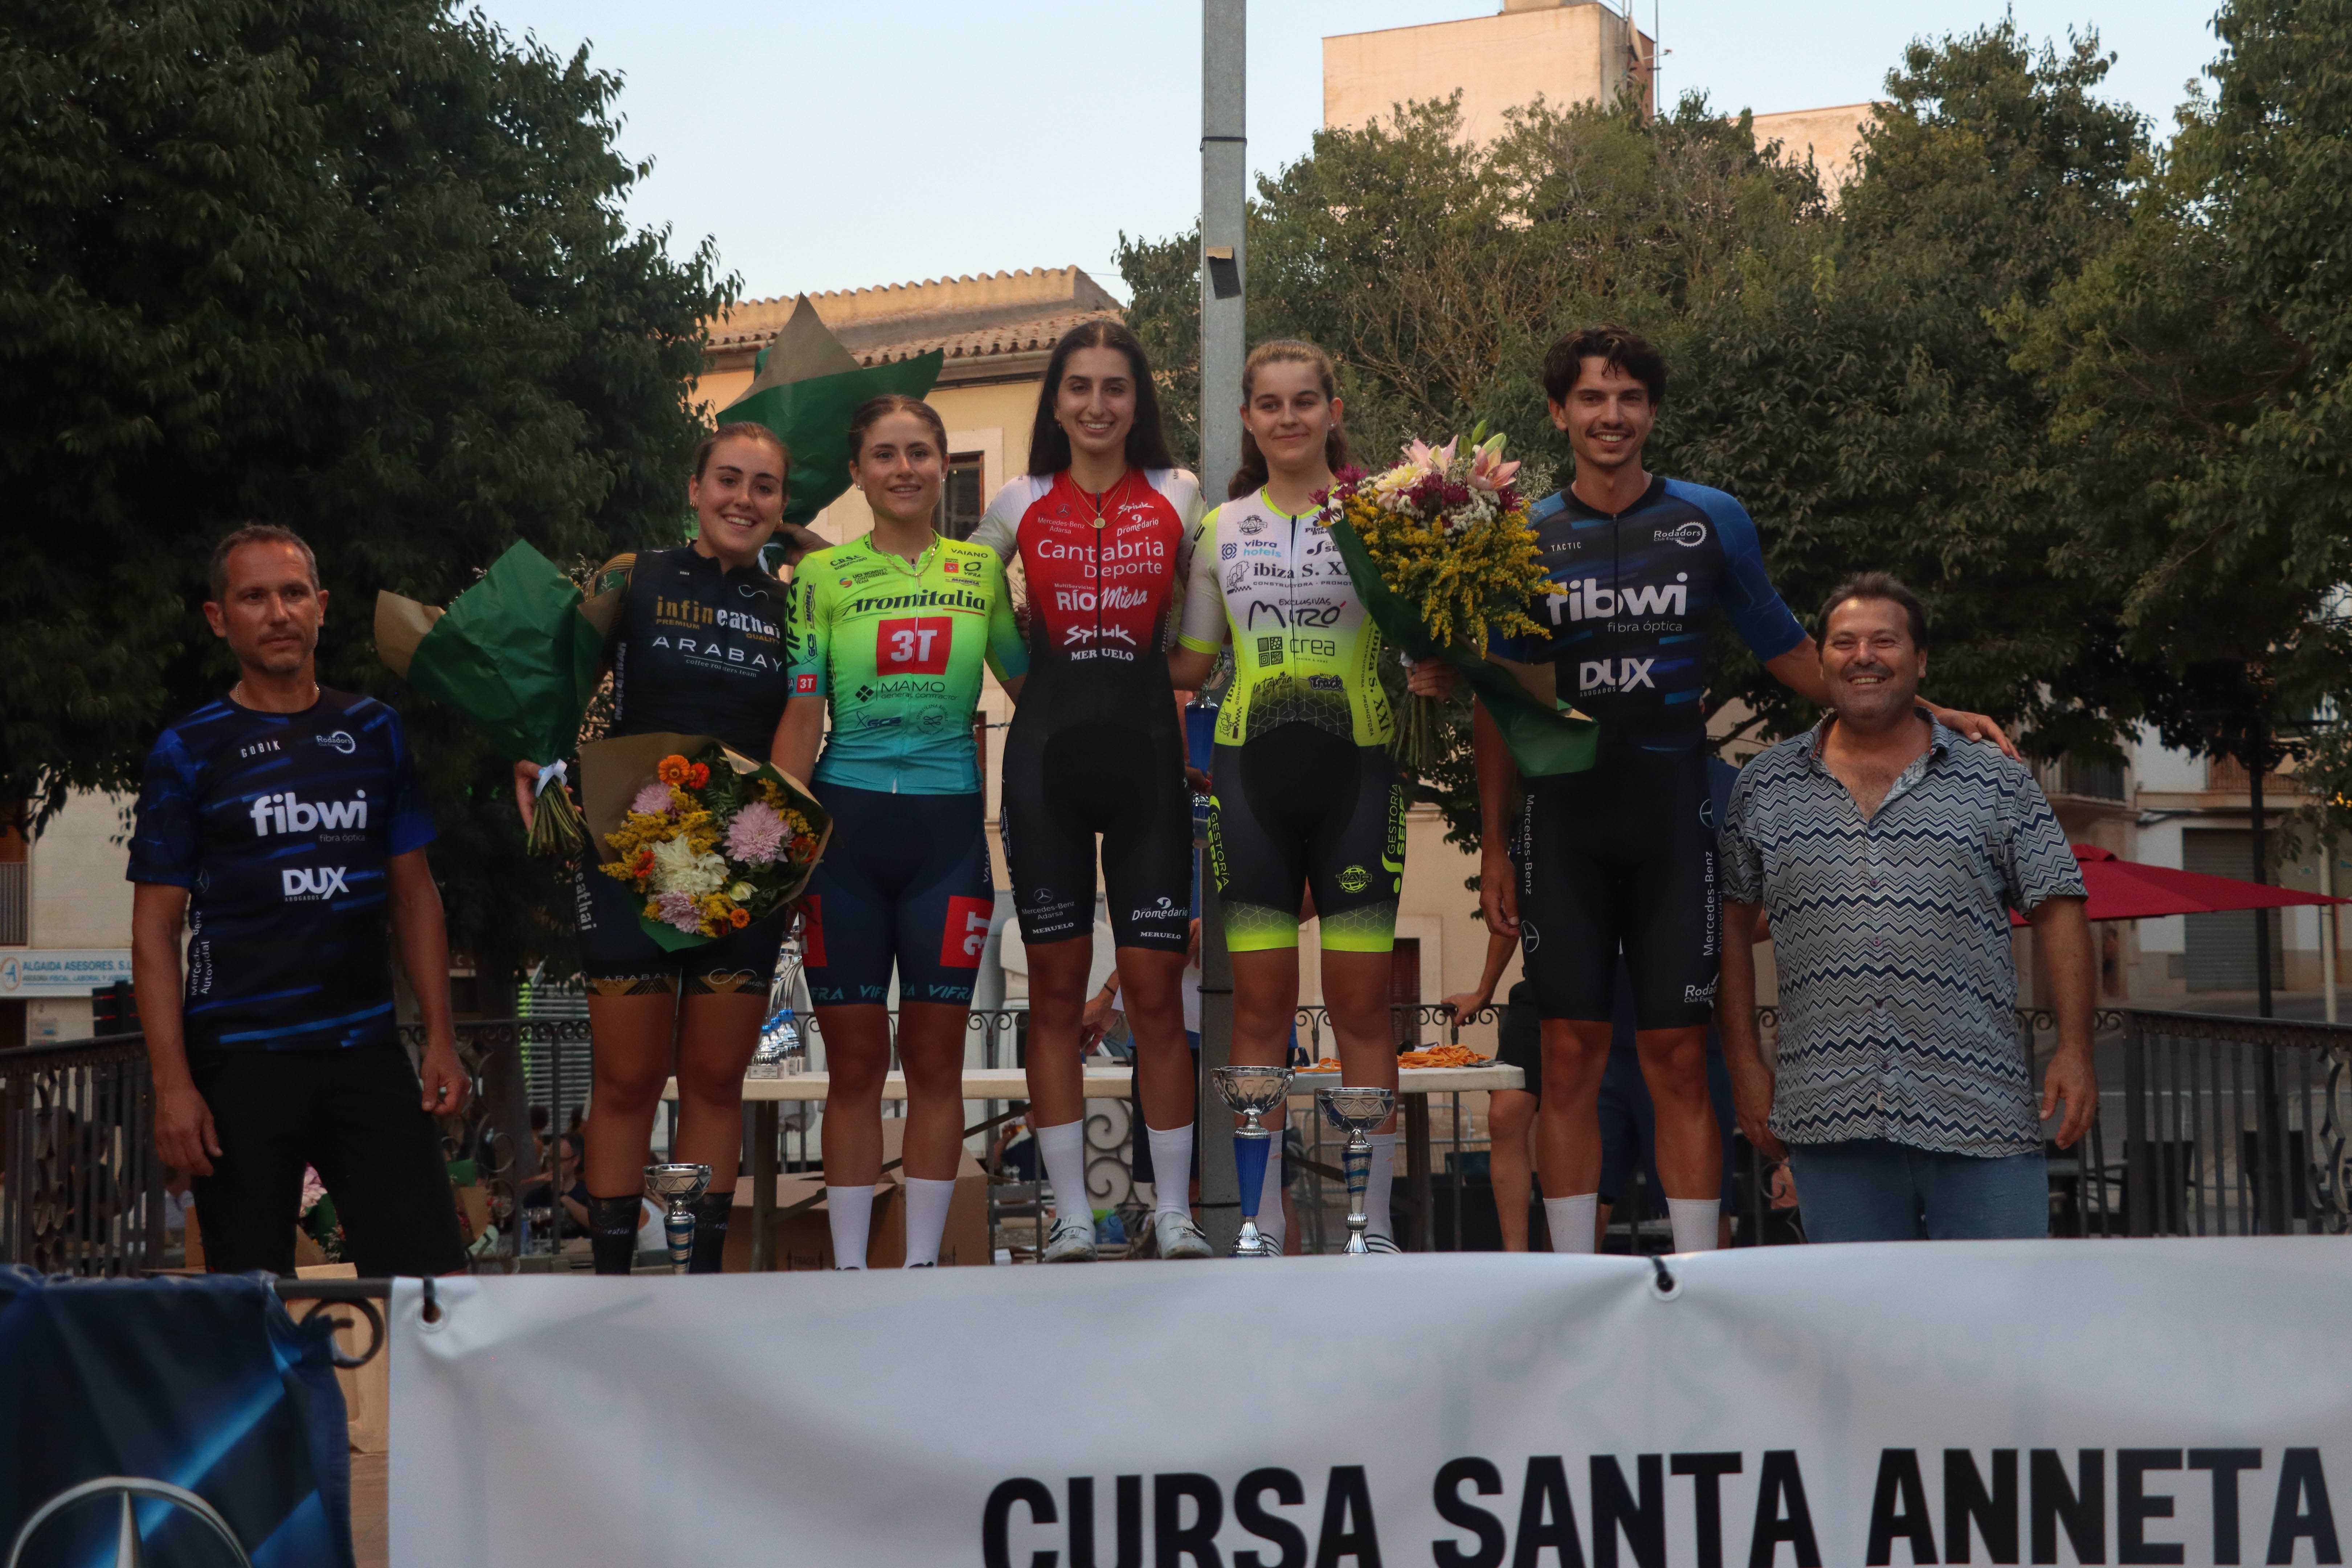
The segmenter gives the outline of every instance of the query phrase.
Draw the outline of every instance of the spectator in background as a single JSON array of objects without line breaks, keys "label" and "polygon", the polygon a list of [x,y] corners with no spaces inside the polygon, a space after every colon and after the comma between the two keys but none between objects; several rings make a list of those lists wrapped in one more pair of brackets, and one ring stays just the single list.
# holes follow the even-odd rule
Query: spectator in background
[{"label": "spectator in background", "polygon": [[[470,1084],[454,1049],[443,905],[425,859],[434,827],[421,805],[398,715],[380,701],[320,688],[314,654],[328,600],[309,546],[286,529],[251,526],[231,532],[214,552],[205,616],[241,667],[231,690],[163,729],[148,759],[131,844],[134,981],[154,1088],[155,1143],[163,1163],[189,1169],[208,1268],[291,1274],[306,1164],[324,1177],[362,1276],[433,1275],[461,1270],[467,1263],[436,1118],[462,1110]],[[425,1027],[421,1075],[396,1036],[389,955],[404,968]],[[182,931],[192,929],[184,988]]]},{"label": "spectator in background", "polygon": [[[2091,1046],[2094,977],[2081,876],[2063,832],[2028,769],[1990,747],[1966,742],[1919,706],[1929,633],[1920,602],[1893,576],[1872,572],[1841,584],[1822,611],[1820,664],[1834,715],[1753,759],[1738,777],[1722,837],[1727,899],[1720,1017],[1743,1130],[1763,1155],[1791,1159],[1812,1241],[2046,1236],[2048,1195],[2041,1124],[2064,1108],[2055,1142],[2068,1148],[2089,1128],[2097,1106]],[[2036,1107],[2031,1059],[2013,1021],[2017,987],[2007,915],[2013,907],[2031,921],[2051,977],[2060,1042]],[[1768,910],[1777,952],[1780,1026],[1777,1068],[1763,1063],[1754,1024],[1753,928]]]},{"label": "spectator in background", "polygon": [[[1496,1063],[1522,1069],[1524,1089],[1493,1090],[1489,1097],[1489,1176],[1504,1251],[1519,1252],[1529,1250],[1529,1212],[1533,1176],[1531,1136],[1541,1093],[1541,1041],[1532,984],[1523,979],[1512,986],[1498,1015]],[[1480,983],[1473,991],[1448,996],[1441,1004],[1460,1025],[1491,1005],[1494,991],[1519,944],[1517,937],[1491,932]]]}]

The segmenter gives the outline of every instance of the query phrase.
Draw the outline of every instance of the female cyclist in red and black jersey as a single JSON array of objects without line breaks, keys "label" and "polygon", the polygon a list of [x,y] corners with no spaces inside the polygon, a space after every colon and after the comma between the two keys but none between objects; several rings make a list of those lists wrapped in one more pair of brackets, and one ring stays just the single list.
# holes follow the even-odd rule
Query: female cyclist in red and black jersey
[{"label": "female cyclist in red and black jersey", "polygon": [[1155,1169],[1154,1239],[1161,1258],[1208,1258],[1211,1249],[1189,1211],[1195,1071],[1184,1031],[1181,989],[1192,914],[1192,814],[1181,723],[1167,662],[1201,502],[1198,481],[1170,457],[1148,362],[1130,331],[1114,321],[1095,321],[1062,338],[1046,368],[1031,442],[1030,472],[1003,488],[972,538],[1019,565],[1025,583],[1028,682],[1005,744],[1002,773],[1003,833],[1031,976],[1028,1073],[1032,1124],[1055,1197],[1056,1218],[1043,1260],[1072,1263],[1094,1258],[1093,1219],[1086,1191],[1080,1041],[1091,959],[1097,839],[1124,1009],[1136,1041],[1138,1092]]}]

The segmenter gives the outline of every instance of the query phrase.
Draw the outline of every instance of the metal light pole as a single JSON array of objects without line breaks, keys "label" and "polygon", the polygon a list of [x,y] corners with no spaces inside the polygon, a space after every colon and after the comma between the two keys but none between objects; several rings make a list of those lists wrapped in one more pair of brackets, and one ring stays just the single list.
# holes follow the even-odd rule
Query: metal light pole
[{"label": "metal light pole", "polygon": [[[1200,478],[1210,497],[1218,497],[1240,461],[1239,385],[1246,347],[1244,315],[1245,123],[1245,0],[1202,0],[1202,246],[1200,329]],[[1220,1256],[1231,1250],[1239,1230],[1239,1194],[1228,1112],[1209,1075],[1230,1059],[1233,1016],[1231,970],[1213,868],[1204,867],[1202,881],[1202,1047],[1199,1054],[1200,1222]]]}]

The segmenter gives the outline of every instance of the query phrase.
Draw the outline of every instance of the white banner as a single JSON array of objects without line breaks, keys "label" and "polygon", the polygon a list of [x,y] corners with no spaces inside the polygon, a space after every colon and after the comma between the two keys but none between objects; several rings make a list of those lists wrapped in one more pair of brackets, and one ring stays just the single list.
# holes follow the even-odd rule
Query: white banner
[{"label": "white banner", "polygon": [[403,1283],[393,1312],[390,1537],[393,1568],[971,1564],[995,1568],[1615,1568],[1894,1563],[2312,1563],[2342,1561],[2334,1485],[2352,1483],[2352,1254],[2334,1239],[1802,1246],[1676,1258],[1670,1300],[1640,1260],[1489,1255],[638,1279],[525,1277],[438,1282],[443,1321],[424,1325],[416,1283]]}]

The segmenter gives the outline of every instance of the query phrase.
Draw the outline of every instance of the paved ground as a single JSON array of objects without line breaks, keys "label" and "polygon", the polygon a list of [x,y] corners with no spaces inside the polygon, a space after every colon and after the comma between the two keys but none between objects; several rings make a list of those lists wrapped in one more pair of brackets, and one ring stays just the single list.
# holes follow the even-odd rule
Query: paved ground
[{"label": "paved ground", "polygon": [[357,1568],[388,1568],[387,1521],[387,1456],[353,1453],[351,1458],[352,1489],[352,1511]]}]

